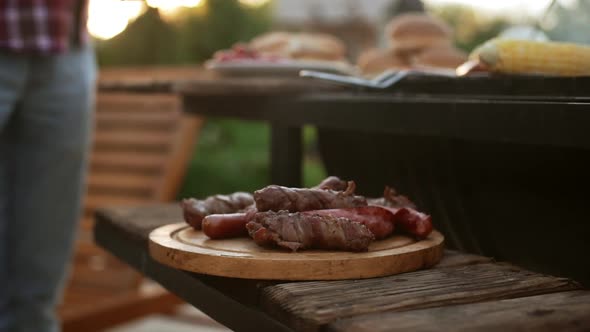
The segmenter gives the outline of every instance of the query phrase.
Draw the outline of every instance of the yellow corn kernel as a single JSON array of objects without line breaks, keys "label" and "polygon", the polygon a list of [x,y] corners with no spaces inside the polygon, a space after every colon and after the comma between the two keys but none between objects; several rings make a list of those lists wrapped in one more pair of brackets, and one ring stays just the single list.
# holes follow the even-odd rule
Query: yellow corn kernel
[{"label": "yellow corn kernel", "polygon": [[571,43],[549,42],[542,42],[525,40],[505,39],[492,39],[475,49],[470,56],[471,59],[478,60],[492,71],[504,73],[529,74],[539,74],[555,76],[590,76],[590,47]]}]

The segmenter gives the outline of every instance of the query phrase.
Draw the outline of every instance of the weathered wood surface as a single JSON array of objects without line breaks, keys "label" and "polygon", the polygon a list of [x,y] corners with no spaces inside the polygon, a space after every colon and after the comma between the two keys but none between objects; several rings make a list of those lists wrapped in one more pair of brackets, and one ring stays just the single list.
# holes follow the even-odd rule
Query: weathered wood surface
[{"label": "weathered wood surface", "polygon": [[590,292],[584,291],[571,291],[551,294],[474,304],[450,306],[401,312],[390,311],[377,314],[359,316],[349,319],[343,319],[329,325],[327,331],[337,332],[421,331],[501,331],[505,332],[516,331],[590,331]]},{"label": "weathered wood surface", "polygon": [[[291,330],[298,331],[338,330],[353,326],[364,326],[366,316],[369,321],[382,314],[386,322],[397,315],[424,310],[444,309],[463,304],[467,307],[499,303],[500,299],[523,298],[539,294],[546,294],[578,289],[578,285],[570,280],[533,273],[508,264],[493,263],[491,259],[447,250],[441,263],[431,269],[388,277],[360,280],[309,282],[268,282],[201,275],[170,268],[156,262],[147,255],[149,233],[154,229],[163,225],[182,221],[181,208],[176,204],[164,204],[129,207],[105,208],[98,212],[99,221],[96,226],[97,242],[113,253],[220,322],[237,331],[245,331],[254,328],[261,331]],[[571,305],[578,312],[585,310],[583,305],[587,295],[581,295],[580,299],[564,297],[560,305],[564,307]],[[511,330],[527,329],[528,325],[511,316],[506,316],[504,329]],[[544,323],[551,332],[553,326],[560,327],[562,319],[560,315],[548,315]],[[504,320],[501,315],[489,320],[490,326],[495,327]],[[513,305],[523,312],[528,305],[525,301],[521,308],[515,301]],[[579,320],[581,326],[587,326],[586,320]],[[432,329],[439,330],[436,320]],[[497,310],[490,306],[490,314]]]},{"label": "weathered wood surface", "polygon": [[324,326],[337,320],[360,315],[389,311],[401,311],[511,298],[576,289],[578,285],[567,279],[537,274],[511,265],[487,263],[473,265],[426,270],[394,276],[373,279],[345,281],[287,283],[267,287],[263,291],[261,300],[263,309],[282,322],[298,331],[319,331]]},{"label": "weathered wood surface", "polygon": [[477,264],[482,263],[489,263],[493,261],[493,258],[477,255],[464,253],[459,251],[451,250],[446,250],[444,255],[444,259],[440,262],[433,268],[440,268],[456,266],[469,265]]}]

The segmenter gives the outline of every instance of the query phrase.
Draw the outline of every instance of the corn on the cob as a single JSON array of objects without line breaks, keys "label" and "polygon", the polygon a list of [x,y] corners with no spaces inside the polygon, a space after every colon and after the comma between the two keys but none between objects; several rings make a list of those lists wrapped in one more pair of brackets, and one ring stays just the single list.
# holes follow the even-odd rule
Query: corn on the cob
[{"label": "corn on the cob", "polygon": [[553,42],[541,42],[525,40],[505,39],[492,39],[475,49],[470,56],[470,59],[478,60],[490,70],[495,72],[525,74],[539,74],[557,76],[590,76],[590,47],[577,44]]}]

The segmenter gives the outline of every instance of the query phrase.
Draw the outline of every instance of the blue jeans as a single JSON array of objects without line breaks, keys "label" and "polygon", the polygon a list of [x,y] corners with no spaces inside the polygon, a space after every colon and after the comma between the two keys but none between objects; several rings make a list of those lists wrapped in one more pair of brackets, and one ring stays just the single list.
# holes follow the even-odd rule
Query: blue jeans
[{"label": "blue jeans", "polygon": [[61,293],[71,252],[80,210],[90,137],[96,70],[92,49],[86,48],[72,50],[66,54],[47,56],[19,55],[0,52],[0,331],[20,331],[51,332],[60,330],[55,313],[56,304],[61,300]]}]

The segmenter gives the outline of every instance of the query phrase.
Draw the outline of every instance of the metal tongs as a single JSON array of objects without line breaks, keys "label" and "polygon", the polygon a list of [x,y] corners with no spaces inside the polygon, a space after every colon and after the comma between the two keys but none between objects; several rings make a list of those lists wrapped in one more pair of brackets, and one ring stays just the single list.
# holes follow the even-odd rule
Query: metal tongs
[{"label": "metal tongs", "polygon": [[426,69],[424,70],[416,69],[410,70],[389,70],[371,79],[368,79],[356,76],[336,74],[318,71],[306,70],[302,70],[299,72],[299,76],[327,81],[340,84],[380,89],[384,89],[389,88],[411,75],[435,76],[446,77],[453,77],[464,76],[454,70],[434,69]]}]

